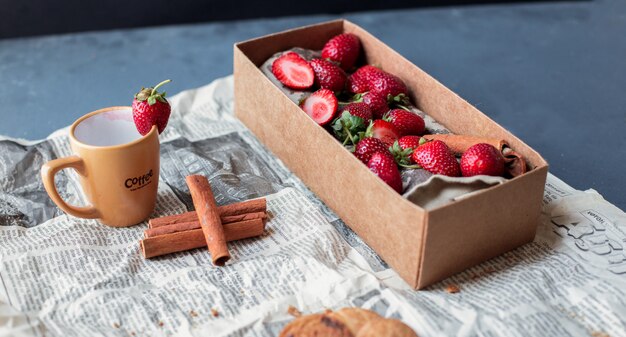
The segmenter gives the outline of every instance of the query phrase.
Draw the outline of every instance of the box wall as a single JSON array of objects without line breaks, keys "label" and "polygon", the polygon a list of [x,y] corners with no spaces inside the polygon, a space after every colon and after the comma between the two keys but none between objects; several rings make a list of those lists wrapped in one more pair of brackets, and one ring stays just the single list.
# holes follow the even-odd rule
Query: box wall
[{"label": "box wall", "polygon": [[422,288],[482,262],[511,250],[534,239],[541,210],[541,204],[543,192],[547,174],[547,166],[535,170],[508,182],[482,191],[476,195],[428,212],[428,221],[418,287]]},{"label": "box wall", "polygon": [[[343,20],[335,20],[327,22],[293,29],[237,43],[237,48],[240,50],[258,67],[276,52],[287,50],[294,47],[300,47],[308,49],[322,49],[326,41],[332,37],[342,32],[343,26]],[[316,34],[307,34],[312,31]]]}]

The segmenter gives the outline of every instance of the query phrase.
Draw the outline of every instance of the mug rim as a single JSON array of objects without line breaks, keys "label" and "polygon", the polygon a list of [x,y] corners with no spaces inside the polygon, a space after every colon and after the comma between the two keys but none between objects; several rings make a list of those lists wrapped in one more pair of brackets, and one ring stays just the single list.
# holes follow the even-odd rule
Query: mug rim
[{"label": "mug rim", "polygon": [[74,133],[76,128],[80,123],[86,119],[98,114],[114,110],[131,110],[132,112],[132,107],[128,106],[113,106],[99,109],[86,114],[82,116],[72,123],[70,127],[69,134],[70,139],[74,142],[82,147],[93,149],[120,149],[132,146],[139,143],[144,141],[158,132],[157,126],[153,125],[150,131],[145,135],[143,135],[139,138],[129,142],[121,144],[107,146],[103,146],[93,145],[87,144],[77,139]]}]

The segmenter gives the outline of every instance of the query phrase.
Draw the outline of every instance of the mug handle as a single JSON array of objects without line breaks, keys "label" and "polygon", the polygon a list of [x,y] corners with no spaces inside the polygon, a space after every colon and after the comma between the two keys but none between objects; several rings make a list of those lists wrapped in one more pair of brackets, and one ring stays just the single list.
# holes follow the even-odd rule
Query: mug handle
[{"label": "mug handle", "polygon": [[77,156],[71,156],[52,160],[44,164],[41,169],[41,175],[44,186],[49,196],[57,206],[65,212],[76,217],[90,219],[99,218],[100,216],[98,211],[94,206],[82,207],[73,206],[66,203],[58,193],[54,180],[56,173],[61,170],[67,168],[72,168],[82,175],[84,170],[84,163],[82,159]]}]

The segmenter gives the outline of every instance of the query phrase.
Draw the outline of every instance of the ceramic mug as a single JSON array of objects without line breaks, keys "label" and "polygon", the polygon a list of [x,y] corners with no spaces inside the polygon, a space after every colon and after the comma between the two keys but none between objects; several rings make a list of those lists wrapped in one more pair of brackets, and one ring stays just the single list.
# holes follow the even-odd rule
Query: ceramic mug
[{"label": "ceramic mug", "polygon": [[[43,165],[41,173],[45,189],[56,205],[68,214],[81,218],[98,219],[104,224],[115,227],[124,227],[136,224],[146,219],[155,207],[159,176],[159,143],[157,126],[153,126],[148,134],[141,136],[134,125],[131,107],[109,107],[92,112],[75,121],[70,128],[69,135],[73,156],[52,160]],[[68,204],[62,199],[57,190],[54,181],[55,174],[65,168],[72,168],[78,173],[81,186],[91,205],[84,208]]]}]

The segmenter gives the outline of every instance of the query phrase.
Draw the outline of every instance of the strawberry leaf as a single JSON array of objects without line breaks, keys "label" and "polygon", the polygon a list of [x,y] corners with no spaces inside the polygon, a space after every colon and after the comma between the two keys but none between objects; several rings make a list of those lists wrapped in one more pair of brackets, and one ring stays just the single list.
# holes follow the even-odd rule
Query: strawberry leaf
[{"label": "strawberry leaf", "polygon": [[358,135],[361,132],[365,129],[365,120],[359,117],[351,115],[348,111],[344,111],[341,116],[337,118],[333,121],[331,126],[336,137],[345,145],[349,142],[355,145],[360,139]]},{"label": "strawberry leaf", "polygon": [[149,105],[154,105],[156,103],[156,99],[155,96],[149,96],[147,100]]},{"label": "strawberry leaf", "polygon": [[394,143],[389,149],[394,158],[396,163],[400,166],[409,168],[408,167],[412,164],[411,163],[410,157],[413,151],[414,150],[410,148],[402,149],[399,144],[397,140]]}]

